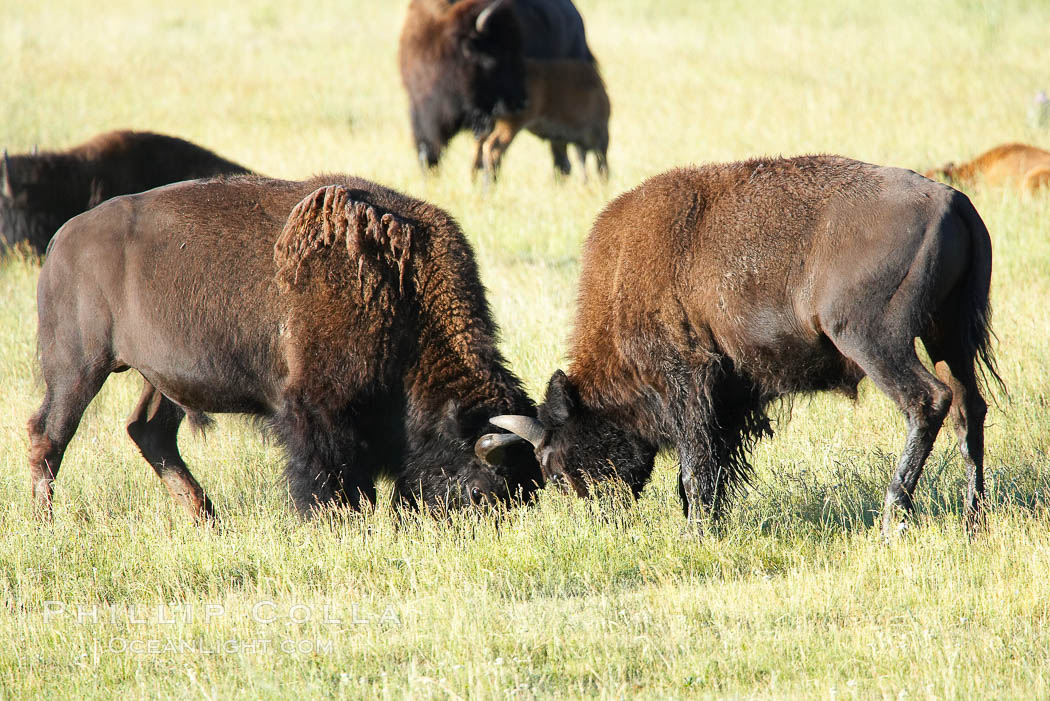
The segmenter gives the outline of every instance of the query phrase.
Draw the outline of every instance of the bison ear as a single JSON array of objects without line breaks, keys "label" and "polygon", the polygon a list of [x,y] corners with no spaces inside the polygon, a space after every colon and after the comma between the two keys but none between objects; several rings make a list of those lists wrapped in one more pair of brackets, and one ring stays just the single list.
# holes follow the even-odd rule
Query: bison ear
[{"label": "bison ear", "polygon": [[467,441],[472,437],[469,431],[467,414],[455,400],[451,399],[446,403],[441,412],[438,429],[444,434],[458,440]]},{"label": "bison ear", "polygon": [[564,372],[559,369],[553,375],[549,381],[541,416],[542,423],[554,426],[560,426],[565,424],[576,409],[578,404],[578,396],[575,388]]}]

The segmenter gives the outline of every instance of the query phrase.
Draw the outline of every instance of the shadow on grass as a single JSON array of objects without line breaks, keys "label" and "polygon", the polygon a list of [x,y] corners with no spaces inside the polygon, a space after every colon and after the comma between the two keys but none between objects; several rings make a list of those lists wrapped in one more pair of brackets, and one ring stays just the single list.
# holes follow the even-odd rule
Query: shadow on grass
[{"label": "shadow on grass", "polygon": [[[756,529],[766,534],[796,531],[801,525],[804,530],[822,534],[850,532],[873,528],[880,522],[886,488],[896,468],[897,456],[875,449],[851,451],[818,472],[811,469],[786,466],[756,481],[746,497],[738,501],[729,517],[736,527]],[[916,489],[914,519],[950,517],[961,520],[964,514],[967,477],[965,468],[955,448],[939,450],[930,455]],[[999,463],[985,466],[987,513],[1008,509],[1034,511],[1046,508],[1050,499],[1050,471],[1033,464],[1005,467]]]}]

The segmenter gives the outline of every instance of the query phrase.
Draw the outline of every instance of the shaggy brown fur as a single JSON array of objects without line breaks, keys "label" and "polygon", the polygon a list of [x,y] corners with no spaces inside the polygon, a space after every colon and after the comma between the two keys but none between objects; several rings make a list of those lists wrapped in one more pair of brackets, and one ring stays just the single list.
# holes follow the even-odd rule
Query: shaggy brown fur
[{"label": "shaggy brown fur", "polygon": [[992,186],[1012,185],[1020,188],[1023,192],[1032,193],[1050,184],[1050,152],[1033,146],[1017,143],[1011,143],[998,146],[963,164],[948,163],[938,168],[925,172],[926,177],[945,180],[950,184],[963,187],[970,187],[980,182]]},{"label": "shaggy brown fur", "polygon": [[375,478],[383,473],[393,478],[397,501],[443,508],[530,492],[541,478],[531,450],[504,438],[478,453],[500,467],[493,470],[473,454],[490,415],[507,411],[535,411],[518,380],[505,366],[469,244],[454,221],[442,210],[367,181],[346,176],[327,176],[300,183],[248,177],[184,183],[112,200],[70,221],[56,236],[38,287],[39,353],[46,389],[43,405],[29,421],[32,483],[38,504],[49,513],[51,486],[83,411],[111,372],[137,368],[148,384],[128,423],[128,432],[175,496],[197,517],[210,514],[211,506],[179,455],[175,437],[184,412],[237,412],[264,418],[286,451],[290,495],[301,513],[329,504],[357,506],[375,500]]},{"label": "shaggy brown fur", "polygon": [[114,196],[142,191],[161,185],[189,179],[219,175],[249,173],[247,169],[195,144],[173,137],[146,132],[114,131],[101,134],[82,144],[67,150],[5,156],[0,164],[0,243],[14,245],[24,241],[36,252],[43,254],[51,237],[66,220]]},{"label": "shaggy brown fur", "polygon": [[[678,169],[650,179],[612,201],[598,217],[584,248],[578,306],[570,353],[570,373],[553,375],[537,423],[510,416],[493,420],[533,441],[546,479],[563,479],[584,493],[587,480],[617,472],[637,491],[647,481],[657,448],[676,448],[681,464],[680,487],[688,519],[697,520],[709,509],[717,515],[751,470],[745,458],[753,441],[770,429],[764,410],[772,399],[805,391],[838,390],[851,394],[865,375],[894,401],[908,419],[908,434],[896,473],[887,490],[883,527],[889,535],[897,528],[895,507],[910,511],[913,491],[944,416],[950,411],[970,478],[967,501],[968,520],[976,521],[983,495],[983,428],[986,406],[978,387],[979,364],[996,380],[989,344],[991,246],[985,226],[965,195],[905,170],[881,167],[832,156],[785,158]],[[935,365],[936,377],[920,362],[913,344],[920,337]]]},{"label": "shaggy brown fur", "polygon": [[[371,248],[380,260],[397,265],[399,295],[404,293],[404,275],[412,240],[413,226],[388,212],[379,216],[375,208],[363,202],[353,202],[347,189],[337,186],[330,186],[319,190],[295,206],[275,246],[275,258],[278,280],[286,291],[298,284],[299,270],[310,254],[344,240],[351,261],[356,261],[358,284],[361,288],[362,300],[367,303],[378,281],[365,279],[366,256]],[[328,268],[327,272],[333,274],[340,269]],[[371,262],[368,268],[370,273],[376,268]]]},{"label": "shaggy brown fur", "polygon": [[474,170],[483,168],[488,179],[495,179],[504,153],[518,132],[524,128],[550,141],[556,167],[561,174],[566,175],[572,170],[565,148],[571,143],[576,147],[582,173],[586,179],[586,154],[592,150],[596,156],[598,173],[604,179],[608,179],[607,152],[609,139],[608,126],[610,103],[600,73],[593,61],[567,60],[527,60],[525,65],[528,100],[524,110],[512,114],[496,117],[492,132],[477,141]]}]

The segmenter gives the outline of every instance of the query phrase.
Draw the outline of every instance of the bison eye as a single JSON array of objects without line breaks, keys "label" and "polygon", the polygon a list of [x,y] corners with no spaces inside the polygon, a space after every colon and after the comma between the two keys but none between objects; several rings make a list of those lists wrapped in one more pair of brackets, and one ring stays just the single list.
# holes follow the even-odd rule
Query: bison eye
[{"label": "bison eye", "polygon": [[483,494],[481,489],[475,486],[471,490],[471,499],[474,504],[480,504],[483,498]]}]

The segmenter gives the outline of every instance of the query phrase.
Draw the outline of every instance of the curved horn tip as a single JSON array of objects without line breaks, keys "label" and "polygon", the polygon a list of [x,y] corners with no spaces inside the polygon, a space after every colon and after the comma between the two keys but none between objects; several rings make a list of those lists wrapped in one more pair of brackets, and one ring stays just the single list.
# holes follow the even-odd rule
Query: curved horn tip
[{"label": "curved horn tip", "polygon": [[546,434],[546,430],[540,421],[532,417],[520,415],[502,415],[489,418],[489,422],[493,425],[511,432],[523,438],[537,448]]},{"label": "curved horn tip", "polygon": [[482,10],[476,19],[475,28],[478,33],[483,33],[489,18],[492,15],[496,8],[502,4],[504,0],[495,0]]},{"label": "curved horn tip", "polygon": [[509,445],[527,442],[524,438],[515,434],[492,433],[481,436],[476,442],[474,448],[475,455],[487,463],[492,463],[489,459],[493,452]]}]

